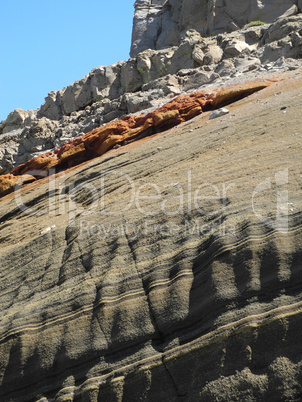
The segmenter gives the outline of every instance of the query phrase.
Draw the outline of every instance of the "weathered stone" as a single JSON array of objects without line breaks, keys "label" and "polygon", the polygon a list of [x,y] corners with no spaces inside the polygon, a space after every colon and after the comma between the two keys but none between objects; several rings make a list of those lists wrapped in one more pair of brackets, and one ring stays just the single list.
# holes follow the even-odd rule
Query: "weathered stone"
[{"label": "weathered stone", "polygon": [[216,73],[217,73],[221,76],[229,76],[234,73],[235,73],[236,69],[234,64],[232,60],[228,59],[226,59],[219,63],[216,69]]},{"label": "weathered stone", "polygon": [[174,75],[166,75],[166,76],[159,78],[158,79],[151,82],[143,85],[142,90],[142,91],[159,90],[163,91],[163,92],[165,96],[172,93],[176,95],[181,93],[181,91],[178,80]]},{"label": "weathered stone", "polygon": [[221,108],[216,110],[211,113],[209,119],[211,120],[216,118],[221,117],[229,113],[229,110],[225,108]]},{"label": "weathered stone", "polygon": [[243,30],[244,36],[244,40],[247,44],[251,45],[258,44],[261,40],[265,32],[268,28],[269,24],[262,25],[261,23],[261,25],[249,26],[245,27],[244,32]]},{"label": "weathered stone", "polygon": [[[135,92],[141,88],[143,81],[142,82],[142,77],[138,70],[138,67],[136,59],[131,59],[122,65],[121,72],[121,81],[122,91],[125,92]],[[140,69],[142,64],[143,63],[140,63]]]},{"label": "weathered stone", "polygon": [[107,97],[110,99],[113,99],[117,97],[121,94],[121,69],[122,63],[119,62],[114,64],[103,67],[99,67],[92,70],[91,74],[91,81],[92,97],[94,102]]},{"label": "weathered stone", "polygon": [[199,44],[201,45],[203,44],[204,46],[205,41],[203,37],[201,36],[199,32],[194,29],[190,29],[184,32],[185,33],[180,34],[180,38],[181,42],[188,41],[192,48],[195,45]]},{"label": "weathered stone", "polygon": [[153,80],[171,73],[170,68],[172,58],[175,54],[176,48],[171,48],[160,51],[154,53],[151,60],[152,63],[151,74]]},{"label": "weathered stone", "polygon": [[223,56],[223,51],[219,46],[215,45],[210,45],[206,51],[204,56],[203,63],[203,64],[208,65],[212,64],[216,64],[220,62]]},{"label": "weathered stone", "polygon": [[212,105],[216,108],[222,105],[224,105],[253,93],[265,88],[272,84],[273,80],[261,81],[262,80],[249,83],[248,85],[239,83],[235,85],[220,89],[216,94],[213,100]]},{"label": "weathered stone", "polygon": [[36,178],[31,175],[27,174],[25,174],[21,176],[16,176],[12,174],[9,174],[5,175],[0,175],[0,195],[4,195],[14,190],[21,188],[21,186],[32,182],[36,180]]},{"label": "weathered stone", "polygon": [[[166,8],[161,16],[161,30],[159,31],[159,35],[156,40],[156,44],[155,45],[156,49],[161,49],[169,47],[176,46],[179,44],[179,31],[178,27],[177,22],[172,19],[172,12],[171,8],[167,2],[166,4]],[[144,35],[144,32],[141,33]],[[140,41],[140,39],[137,40]]]},{"label": "weathered stone", "polygon": [[[261,20],[267,23],[271,23],[277,18],[283,16],[290,16],[297,12],[297,0],[277,0],[273,2],[270,0],[266,0],[247,2],[228,0],[209,1],[205,0],[187,0],[180,2],[177,0],[170,0],[166,2],[162,0],[155,3],[151,0],[147,1],[138,0],[135,4],[135,9],[131,53],[132,57],[136,56],[139,52],[148,48],[155,49],[166,47],[179,44],[182,36],[176,34],[185,32],[191,29],[195,30],[203,36],[233,31],[243,27],[249,22]],[[301,2],[299,6],[301,9]]]},{"label": "weathered stone", "polygon": [[91,79],[90,76],[86,76],[80,80],[75,82],[67,87],[63,93],[62,93],[60,101],[62,106],[62,110],[64,115],[70,115],[72,112],[83,109],[88,105],[92,103]]},{"label": "weathered stone", "polygon": [[243,51],[248,52],[250,52],[254,49],[246,43],[242,41],[231,41],[226,47],[224,51],[224,55],[227,57],[235,57],[240,55]]},{"label": "weathered stone", "polygon": [[161,9],[166,0],[160,0],[155,3],[151,1],[147,0],[137,0],[135,3],[135,10],[133,23],[132,40],[130,55],[132,57],[136,56],[140,52],[148,48],[155,49],[156,42],[159,36],[161,29],[161,20],[162,16]]},{"label": "weathered stone", "polygon": [[141,74],[143,82],[145,83],[150,82],[152,78],[151,73],[151,65],[152,67],[151,58],[155,52],[148,50],[138,54],[137,59],[137,69],[140,74]]},{"label": "weathered stone", "polygon": [[300,32],[302,29],[302,15],[292,16],[293,17],[279,19],[271,25],[269,27],[265,33],[263,39],[263,43],[266,44],[277,41],[286,37],[294,32]]},{"label": "weathered stone", "polygon": [[170,74],[175,74],[181,69],[186,69],[193,68],[194,66],[194,61],[192,57],[192,52],[193,50],[191,45],[189,41],[185,40],[187,41],[182,42],[178,48],[175,51],[169,62],[169,65],[168,70]]},{"label": "weathered stone", "polygon": [[220,77],[217,73],[208,73],[200,71],[193,75],[188,77],[184,83],[184,90],[187,91],[194,89],[196,89],[206,84],[212,83],[213,82]]},{"label": "weathered stone", "polygon": [[25,110],[18,108],[20,109],[16,109],[9,114],[6,120],[3,124],[2,133],[7,133],[13,130],[20,128],[23,124],[25,120],[29,115],[35,113],[32,111],[23,111]]},{"label": "weathered stone", "polygon": [[249,58],[237,58],[235,61],[235,66],[239,71],[246,72],[253,70],[259,67],[260,67],[261,63],[260,59],[251,57]]},{"label": "weathered stone", "polygon": [[259,52],[259,56],[262,64],[267,64],[267,63],[275,61],[279,59],[284,55],[284,51],[282,47],[277,43],[279,42],[273,42],[264,46]]},{"label": "weathered stone", "polygon": [[65,90],[60,90],[62,91],[51,91],[45,99],[45,103],[41,105],[40,109],[38,111],[38,117],[45,117],[54,120],[59,120],[62,116],[63,114],[60,102],[60,98],[64,91]]},{"label": "weathered stone", "polygon": [[156,106],[164,96],[164,92],[160,89],[154,89],[156,90],[151,90],[134,94],[126,94],[123,98],[126,105],[126,109],[127,113],[135,113],[147,109],[151,108]]},{"label": "weathered stone", "polygon": [[[39,178],[44,176],[40,173],[55,167],[65,166],[70,167],[96,156],[101,155],[106,152],[114,146],[126,142],[133,141],[135,138],[149,135],[164,127],[171,127],[202,113],[203,107],[212,103],[213,95],[198,92],[194,94],[177,98],[161,107],[157,110],[146,115],[131,116],[127,116],[120,120],[108,124],[85,134],[68,142],[53,152],[49,152],[34,158],[23,164],[13,169],[11,172],[16,177],[30,172]],[[6,175],[8,182],[11,182],[11,175]],[[2,178],[4,184],[6,178]]]},{"label": "weathered stone", "polygon": [[[199,45],[195,45],[192,53],[192,57],[194,61],[200,65],[203,65],[204,63],[204,56],[205,56],[201,46]],[[207,63],[210,64],[212,63]]]}]

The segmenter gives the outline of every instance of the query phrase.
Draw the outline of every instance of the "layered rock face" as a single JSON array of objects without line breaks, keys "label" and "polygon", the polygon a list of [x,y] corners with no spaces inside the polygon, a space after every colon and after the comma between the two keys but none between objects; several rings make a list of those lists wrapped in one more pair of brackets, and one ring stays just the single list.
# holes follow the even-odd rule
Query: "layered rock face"
[{"label": "layered rock face", "polygon": [[278,1],[264,0],[259,1],[253,0],[249,1],[231,0],[186,0],[182,1],[176,0],[161,0],[157,1],[149,0],[137,0],[135,4],[135,8],[132,43],[130,56],[135,57],[139,52],[148,48],[155,49],[159,49],[179,44],[182,35],[189,29],[196,29],[202,36],[213,35],[225,32],[235,31],[252,21],[260,20],[266,23],[272,23],[277,17],[294,15],[302,8],[302,4],[297,0],[276,0]]},{"label": "layered rock face", "polygon": [[[199,34],[232,29],[256,18],[269,22],[285,13],[295,14],[301,2],[157,1],[136,1],[132,52],[135,58],[109,66],[96,68],[80,80],[61,90],[51,92],[37,111],[14,110],[0,126],[0,400],[16,402],[227,401],[302,401],[302,164],[301,110],[302,106],[302,14],[284,16],[271,23],[205,37]],[[136,54],[141,44],[149,48]]]},{"label": "layered rock face", "polygon": [[230,114],[210,121],[208,112],[143,142],[128,145],[78,167],[29,185],[0,200],[0,273],[1,334],[0,349],[0,398],[4,401],[144,401],[287,400],[300,400],[302,395],[301,292],[302,265],[301,142],[300,118],[302,77],[300,72],[291,72],[262,91],[228,106]]}]

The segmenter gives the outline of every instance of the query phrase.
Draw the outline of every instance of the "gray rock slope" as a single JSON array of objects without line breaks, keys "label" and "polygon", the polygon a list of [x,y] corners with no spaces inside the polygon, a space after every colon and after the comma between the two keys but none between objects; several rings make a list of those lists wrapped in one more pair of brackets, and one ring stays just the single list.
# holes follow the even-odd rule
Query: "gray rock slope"
[{"label": "gray rock slope", "polygon": [[[302,397],[302,240],[301,87],[302,23],[301,2],[160,1],[136,1],[131,59],[113,65],[96,68],[80,80],[58,91],[51,92],[37,111],[14,110],[0,126],[0,174],[33,157],[123,115],[149,110],[182,93],[213,88],[258,77],[279,78],[269,88],[228,106],[229,113],[212,120],[208,112],[186,123],[145,140],[119,148],[87,163],[29,185],[0,199],[0,400],[5,402],[246,401],[300,401]],[[245,25],[253,19],[261,19],[267,24],[259,26]]]},{"label": "gray rock slope", "polygon": [[180,401],[300,401],[302,394],[302,316],[302,273],[301,134],[302,80],[300,72],[292,71],[266,89],[229,106],[230,114],[209,121],[209,112],[166,132],[134,145],[130,144],[76,168],[28,186],[21,191],[2,198],[0,204],[0,297],[1,315],[0,338],[0,400],[17,402]]}]

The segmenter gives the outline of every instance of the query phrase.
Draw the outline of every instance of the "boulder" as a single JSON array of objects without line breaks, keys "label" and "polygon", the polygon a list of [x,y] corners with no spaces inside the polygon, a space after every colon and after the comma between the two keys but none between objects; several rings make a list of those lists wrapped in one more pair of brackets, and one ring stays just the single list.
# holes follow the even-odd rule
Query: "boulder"
[{"label": "boulder", "polygon": [[205,40],[196,29],[189,29],[184,32],[180,34],[180,41],[182,42],[186,41],[190,43],[191,47],[192,47],[197,44],[203,44],[204,46]]},{"label": "boulder", "polygon": [[13,130],[15,130],[21,127],[27,117],[34,114],[34,111],[24,111],[23,109],[19,108],[11,112],[8,116],[6,120],[2,124],[2,131],[3,133],[7,133]]},{"label": "boulder", "polygon": [[242,31],[244,35],[244,39],[243,39],[246,43],[250,45],[254,45],[254,44],[258,45],[262,38],[264,34],[270,25],[271,24],[267,24],[263,25],[262,24],[258,25],[246,26],[243,31]]},{"label": "boulder", "polygon": [[223,116],[227,114],[229,114],[229,110],[225,108],[221,108],[219,109],[218,109],[212,112],[209,117],[210,120],[218,118]]},{"label": "boulder", "polygon": [[[205,54],[204,54],[202,46],[197,44],[198,45],[195,45],[193,49],[192,56],[193,60],[199,65],[203,65],[204,63],[204,58]],[[209,64],[211,64],[210,62]]]},{"label": "boulder", "polygon": [[[164,76],[170,73],[171,74],[170,68],[172,61],[173,56],[174,56],[177,49],[177,48],[173,47],[171,48],[155,52],[154,53],[151,60],[152,64],[151,69],[151,75],[152,79],[156,79],[160,77]],[[177,55],[174,59],[175,60],[177,59]]]},{"label": "boulder", "polygon": [[193,50],[189,40],[184,40],[175,51],[169,62],[168,70],[170,74],[176,74],[179,70],[193,68],[194,66],[194,61],[192,57],[192,54]]},{"label": "boulder", "polygon": [[225,48],[224,53],[225,57],[235,57],[239,56],[242,52],[248,53],[255,49],[243,41],[230,41]]},{"label": "boulder", "polygon": [[213,73],[207,73],[203,71],[200,71],[195,74],[188,77],[186,79],[184,82],[184,91],[189,91],[193,89],[197,90],[197,89],[206,84],[212,83],[213,82],[220,77],[217,73],[211,72]]},{"label": "boulder", "polygon": [[63,115],[63,113],[60,102],[61,97],[64,92],[64,89],[60,91],[51,91],[45,99],[45,102],[43,103],[38,111],[38,117],[44,117],[48,118],[52,120],[60,120]]},{"label": "boulder", "polygon": [[158,79],[146,84],[142,86],[142,91],[146,91],[155,90],[162,91],[166,97],[169,94],[177,95],[181,93],[181,91],[179,83],[177,77],[173,75],[166,75],[166,76],[159,78]]},{"label": "boulder", "polygon": [[[143,83],[142,77],[139,71],[138,70],[137,60],[135,59],[130,59],[122,65],[121,70],[121,80],[122,92],[135,92],[140,89]],[[140,69],[142,65],[140,62]]]},{"label": "boulder", "polygon": [[281,57],[283,56],[283,51],[281,47],[282,46],[279,46],[277,42],[273,42],[268,44],[261,48],[261,49],[258,53],[262,64],[266,64],[277,60]]},{"label": "boulder", "polygon": [[103,66],[93,69],[90,74],[91,80],[90,84],[92,93],[92,101],[95,102],[102,99],[106,98],[113,99],[117,97],[121,94],[121,68],[123,64],[122,61],[114,64],[103,67]]},{"label": "boulder", "polygon": [[237,71],[236,70],[234,63],[231,59],[225,59],[217,65],[215,72],[219,74],[222,77],[229,76]]},{"label": "boulder", "polygon": [[152,50],[147,50],[138,54],[137,59],[136,57],[137,63],[137,69],[138,71],[141,75],[143,82],[143,83],[147,83],[152,80],[151,70],[152,62],[151,60],[152,56],[156,53]]},{"label": "boulder", "polygon": [[204,59],[203,60],[203,64],[208,65],[212,64],[216,64],[220,62],[223,56],[223,50],[217,45],[209,45],[205,51]]},{"label": "boulder", "polygon": [[238,71],[246,72],[254,70],[261,66],[261,62],[259,58],[250,57],[248,58],[237,58],[235,61],[235,66]]},{"label": "boulder", "polygon": [[67,87],[60,97],[60,101],[62,109],[63,115],[69,115],[73,112],[84,108],[88,105],[92,103],[93,99],[92,97],[91,82],[91,77],[88,75],[80,80],[75,82]]},{"label": "boulder", "polygon": [[263,44],[268,44],[272,42],[275,42],[286,37],[294,32],[302,32],[302,15],[292,16],[293,17],[279,19],[269,26],[264,35],[262,41]]}]

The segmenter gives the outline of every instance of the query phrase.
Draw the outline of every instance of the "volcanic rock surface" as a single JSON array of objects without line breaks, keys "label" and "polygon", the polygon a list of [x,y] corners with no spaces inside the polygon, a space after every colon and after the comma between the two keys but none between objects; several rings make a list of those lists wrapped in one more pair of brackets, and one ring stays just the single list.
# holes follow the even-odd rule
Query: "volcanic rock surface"
[{"label": "volcanic rock surface", "polygon": [[301,335],[302,235],[302,138],[300,112],[302,105],[302,72],[292,71],[261,91],[227,106],[230,114],[209,121],[210,112],[206,112],[173,128],[107,153],[88,162],[30,184],[2,198],[0,203],[1,287],[0,399],[4,401],[151,401],[300,400],[302,393]]},{"label": "volcanic rock surface", "polygon": [[60,90],[50,92],[39,109],[30,111],[15,109],[0,126],[0,402],[191,401],[301,401],[302,397],[302,144],[301,118],[302,98],[302,5],[300,0],[270,1],[136,0],[131,57],[128,61],[95,68],[83,78]]}]

